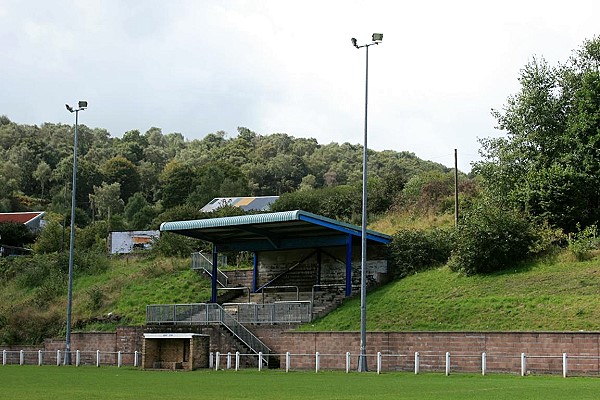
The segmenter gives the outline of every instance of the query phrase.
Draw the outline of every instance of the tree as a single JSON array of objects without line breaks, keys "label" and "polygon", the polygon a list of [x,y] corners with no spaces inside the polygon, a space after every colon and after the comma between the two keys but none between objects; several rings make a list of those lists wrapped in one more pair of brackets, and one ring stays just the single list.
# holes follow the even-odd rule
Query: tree
[{"label": "tree", "polygon": [[49,181],[52,175],[52,171],[50,167],[46,162],[42,160],[38,165],[36,169],[33,174],[33,177],[40,183],[41,189],[41,197],[44,198],[44,190],[45,186]]},{"label": "tree", "polygon": [[20,223],[0,223],[0,239],[3,244],[11,246],[15,246],[22,247],[34,241],[35,236],[24,224]]},{"label": "tree", "polygon": [[195,190],[197,177],[195,171],[190,165],[181,163],[175,161],[171,161],[166,165],[161,174],[160,179],[162,186],[161,196],[162,204],[165,209],[184,204],[189,195]]},{"label": "tree", "polygon": [[577,223],[586,226],[597,223],[600,219],[600,147],[600,37],[585,42],[563,66],[551,67],[545,60],[534,59],[522,69],[520,79],[521,89],[516,95],[509,97],[503,111],[492,111],[498,122],[498,128],[506,131],[507,137],[481,140],[485,160],[477,165],[474,170],[484,178],[485,187],[490,195],[509,206],[525,212],[533,218],[549,221],[552,225],[568,231],[576,230]]},{"label": "tree", "polygon": [[125,202],[136,192],[139,191],[140,179],[136,166],[128,159],[122,156],[117,156],[110,159],[102,166],[102,170],[104,178],[107,183],[120,183],[121,196]]},{"label": "tree", "polygon": [[116,182],[111,184],[103,183],[102,186],[94,186],[94,194],[89,195],[91,203],[99,216],[105,219],[109,222],[109,229],[110,227],[110,222],[112,214],[116,214],[122,211],[124,203],[120,196],[121,188],[120,183]]},{"label": "tree", "polygon": [[154,208],[148,203],[143,193],[137,192],[128,201],[124,209],[124,216],[129,229],[138,230],[143,229],[147,229],[155,216]]}]

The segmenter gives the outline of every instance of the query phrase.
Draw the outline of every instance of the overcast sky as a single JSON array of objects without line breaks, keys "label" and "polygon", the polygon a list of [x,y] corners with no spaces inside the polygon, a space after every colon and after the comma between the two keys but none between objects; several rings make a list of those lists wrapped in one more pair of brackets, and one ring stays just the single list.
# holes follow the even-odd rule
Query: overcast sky
[{"label": "overcast sky", "polygon": [[419,157],[452,166],[454,148],[458,149],[460,169],[467,172],[478,157],[478,138],[500,135],[489,110],[502,108],[508,96],[517,92],[519,71],[533,56],[543,57],[553,65],[566,61],[574,49],[600,33],[600,1],[594,0],[413,1],[309,1],[107,0],[0,0],[0,113],[21,124],[74,123],[74,118],[63,105],[87,99],[90,108],[80,115],[80,122],[90,127],[106,128],[115,137],[135,128],[143,132],[155,125],[165,133],[180,132],[189,140],[222,130],[235,137],[239,125],[263,135],[281,132],[297,137],[315,137],[322,145],[332,142],[362,144],[364,122],[365,50],[352,47],[350,39],[355,36],[360,44],[369,42],[373,32],[384,33],[383,44],[369,48],[369,148],[413,152]]}]

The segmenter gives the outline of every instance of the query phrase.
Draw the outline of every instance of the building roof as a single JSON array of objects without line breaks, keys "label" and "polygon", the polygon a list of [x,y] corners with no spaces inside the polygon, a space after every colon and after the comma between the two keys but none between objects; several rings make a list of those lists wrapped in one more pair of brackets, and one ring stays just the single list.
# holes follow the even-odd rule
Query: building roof
[{"label": "building roof", "polygon": [[267,211],[270,209],[270,205],[277,200],[280,196],[259,196],[257,197],[221,197],[215,198],[203,207],[202,207],[200,211],[205,212],[211,212],[223,206],[231,206],[238,207],[245,211],[255,210],[260,211]]},{"label": "building roof", "polygon": [[[346,245],[349,240],[355,241],[361,238],[361,227],[328,218],[300,210],[291,211],[185,221],[163,222],[160,227],[160,232],[168,231],[211,242],[217,245],[219,251],[262,250],[268,250],[338,246]],[[382,233],[367,230],[367,240],[374,243],[385,244],[391,242],[391,237]]]},{"label": "building roof", "polygon": [[13,212],[11,213],[0,213],[0,223],[19,223],[24,224],[29,226],[42,218],[45,214],[45,212]]}]

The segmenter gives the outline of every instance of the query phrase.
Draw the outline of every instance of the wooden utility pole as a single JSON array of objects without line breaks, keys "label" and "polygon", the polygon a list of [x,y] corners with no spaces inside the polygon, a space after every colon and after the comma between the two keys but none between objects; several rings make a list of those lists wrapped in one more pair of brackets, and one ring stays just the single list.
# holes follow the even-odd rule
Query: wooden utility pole
[{"label": "wooden utility pole", "polygon": [[455,177],[454,175],[455,181],[455,227],[458,227],[459,209],[458,187],[458,182],[457,153],[457,149],[454,149],[454,167]]}]

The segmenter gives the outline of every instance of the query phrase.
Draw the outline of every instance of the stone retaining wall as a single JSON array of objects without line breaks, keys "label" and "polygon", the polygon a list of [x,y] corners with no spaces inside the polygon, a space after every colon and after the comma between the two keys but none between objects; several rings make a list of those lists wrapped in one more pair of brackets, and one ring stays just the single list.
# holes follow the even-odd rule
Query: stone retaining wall
[{"label": "stone retaining wall", "polygon": [[[377,351],[382,353],[382,370],[387,371],[413,371],[415,351],[420,353],[420,371],[445,371],[445,352],[451,352],[451,370],[465,372],[481,372],[481,355],[484,351],[487,356],[487,371],[492,372],[520,373],[522,352],[527,355],[527,371],[533,373],[547,373],[560,374],[562,370],[562,353],[568,353],[569,374],[578,375],[600,375],[600,332],[571,332],[558,333],[548,332],[368,332],[367,337],[368,364],[371,370],[375,368]],[[248,327],[277,354],[292,353],[292,365],[294,369],[314,369],[316,352],[321,353],[321,369],[345,369],[345,352],[351,352],[351,368],[356,370],[360,344],[359,332],[291,332],[288,325]],[[132,353],[136,351],[142,352],[143,327],[122,327],[115,332],[78,333],[72,334],[72,350]],[[245,350],[232,344],[233,338],[219,327],[190,327],[178,326],[175,331],[203,333],[211,336],[210,351],[225,353]],[[48,340],[40,349],[47,351],[64,350],[64,339],[58,340]],[[158,332],[166,328],[157,326],[145,331]],[[281,366],[285,368],[284,357],[280,357]],[[8,350],[16,350],[20,346],[13,346]]]}]

